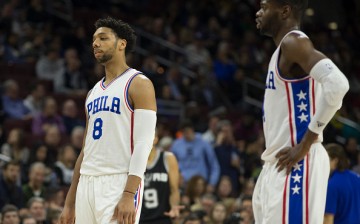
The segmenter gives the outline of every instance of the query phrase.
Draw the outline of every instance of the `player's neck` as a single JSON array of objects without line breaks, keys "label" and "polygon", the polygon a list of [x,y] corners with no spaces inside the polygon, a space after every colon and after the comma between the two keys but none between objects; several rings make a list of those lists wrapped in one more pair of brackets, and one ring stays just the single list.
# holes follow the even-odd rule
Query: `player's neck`
[{"label": "player's neck", "polygon": [[294,30],[298,30],[300,29],[298,24],[290,23],[284,23],[284,24],[279,30],[273,37],[274,43],[275,41],[276,46],[279,46],[280,42],[281,42],[285,35]]},{"label": "player's neck", "polygon": [[106,77],[105,82],[104,84],[106,85],[116,78],[117,77],[123,74],[129,67],[124,60],[119,62],[120,61],[111,60],[113,61],[109,61],[105,66],[105,75]]}]

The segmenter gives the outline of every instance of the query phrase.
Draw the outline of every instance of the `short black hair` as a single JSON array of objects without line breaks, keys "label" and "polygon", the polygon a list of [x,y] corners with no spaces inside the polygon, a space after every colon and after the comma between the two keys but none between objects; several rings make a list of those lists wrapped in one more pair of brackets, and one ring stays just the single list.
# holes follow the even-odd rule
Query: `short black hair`
[{"label": "short black hair", "polygon": [[4,205],[1,211],[2,217],[3,220],[5,215],[5,214],[9,212],[17,212],[17,214],[19,210],[18,209],[15,205],[9,204],[5,204],[7,205]]},{"label": "short black hair", "polygon": [[336,158],[338,159],[338,163],[336,169],[340,171],[343,171],[349,168],[350,164],[350,162],[346,154],[344,148],[340,145],[335,143],[331,143],[326,145],[325,146],[325,147],[329,155],[330,159],[334,159]]},{"label": "short black hair", "polygon": [[306,8],[308,7],[308,0],[274,0],[277,2],[281,5],[289,5],[294,13],[297,19],[302,19],[302,17]]},{"label": "short black hair", "polygon": [[5,163],[3,167],[3,170],[7,170],[10,165],[16,166],[20,167],[21,165],[20,161],[16,160],[12,160],[10,161]]},{"label": "short black hair", "polygon": [[95,23],[95,28],[97,29],[101,27],[106,27],[111,29],[118,38],[125,39],[127,42],[126,48],[125,52],[128,53],[133,51],[135,46],[136,40],[136,36],[135,32],[131,26],[127,23],[119,19],[119,20],[109,17],[105,18],[98,19]]}]

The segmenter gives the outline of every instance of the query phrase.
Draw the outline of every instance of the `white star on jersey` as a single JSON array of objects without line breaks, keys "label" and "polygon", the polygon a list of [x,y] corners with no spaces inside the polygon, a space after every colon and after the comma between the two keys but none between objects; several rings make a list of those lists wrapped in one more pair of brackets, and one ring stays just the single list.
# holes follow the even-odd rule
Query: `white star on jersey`
[{"label": "white star on jersey", "polygon": [[301,176],[297,175],[299,174],[297,172],[296,175],[291,177],[294,179],[294,183],[299,182],[300,184],[300,180]]},{"label": "white star on jersey", "polygon": [[306,100],[306,94],[308,93],[304,93],[301,89],[300,93],[296,94],[299,98],[299,100],[303,99]]},{"label": "white star on jersey", "polygon": [[308,115],[306,115],[303,113],[299,116],[297,117],[299,118],[301,123],[305,121],[307,122],[308,120],[307,121]]},{"label": "white star on jersey", "polygon": [[301,171],[301,166],[303,165],[298,163],[293,166],[295,172],[296,171],[298,171],[296,170]]},{"label": "white star on jersey", "polygon": [[292,195],[293,194],[299,194],[299,190],[302,189],[296,185],[294,186],[296,187],[291,188],[293,191]]},{"label": "white star on jersey", "polygon": [[302,100],[300,105],[297,105],[298,108],[299,106],[300,112],[304,110],[305,111],[307,111],[306,106],[307,108],[307,104],[305,104]]}]

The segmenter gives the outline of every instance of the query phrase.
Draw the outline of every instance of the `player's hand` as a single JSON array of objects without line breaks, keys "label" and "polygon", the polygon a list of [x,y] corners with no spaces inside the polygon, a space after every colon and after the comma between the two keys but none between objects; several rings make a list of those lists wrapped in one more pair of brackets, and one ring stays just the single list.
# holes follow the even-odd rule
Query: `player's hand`
[{"label": "player's hand", "polygon": [[134,224],[135,222],[136,215],[135,210],[134,199],[134,195],[130,193],[124,192],[123,193],[122,197],[115,208],[113,216],[111,220],[112,221],[117,221],[117,223],[124,224]]},{"label": "player's hand", "polygon": [[180,216],[180,210],[185,208],[185,206],[181,205],[175,205],[177,206],[172,206],[171,210],[168,212],[164,212],[164,216],[165,215],[171,218],[176,218]]},{"label": "player's hand", "polygon": [[59,218],[59,224],[74,224],[75,222],[75,210],[74,206],[70,207],[69,206],[65,206]]},{"label": "player's hand", "polygon": [[291,171],[292,167],[297,163],[303,159],[309,150],[309,148],[304,148],[301,143],[292,147],[288,147],[284,148],[279,152],[275,155],[278,160],[276,167],[278,168],[278,172],[283,171],[281,170],[286,169],[286,174],[288,175]]}]

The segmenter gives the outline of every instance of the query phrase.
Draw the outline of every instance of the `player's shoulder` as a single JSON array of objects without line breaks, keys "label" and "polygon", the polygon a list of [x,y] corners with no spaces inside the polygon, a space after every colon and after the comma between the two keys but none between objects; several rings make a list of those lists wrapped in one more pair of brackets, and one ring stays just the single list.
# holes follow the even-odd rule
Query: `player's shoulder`
[{"label": "player's shoulder", "polygon": [[164,157],[166,158],[171,157],[175,157],[174,153],[169,151],[163,151]]},{"label": "player's shoulder", "polygon": [[305,46],[311,45],[312,47],[312,43],[308,36],[305,33],[301,32],[291,32],[285,36],[281,42],[281,49],[284,50],[297,50],[302,48]]}]

